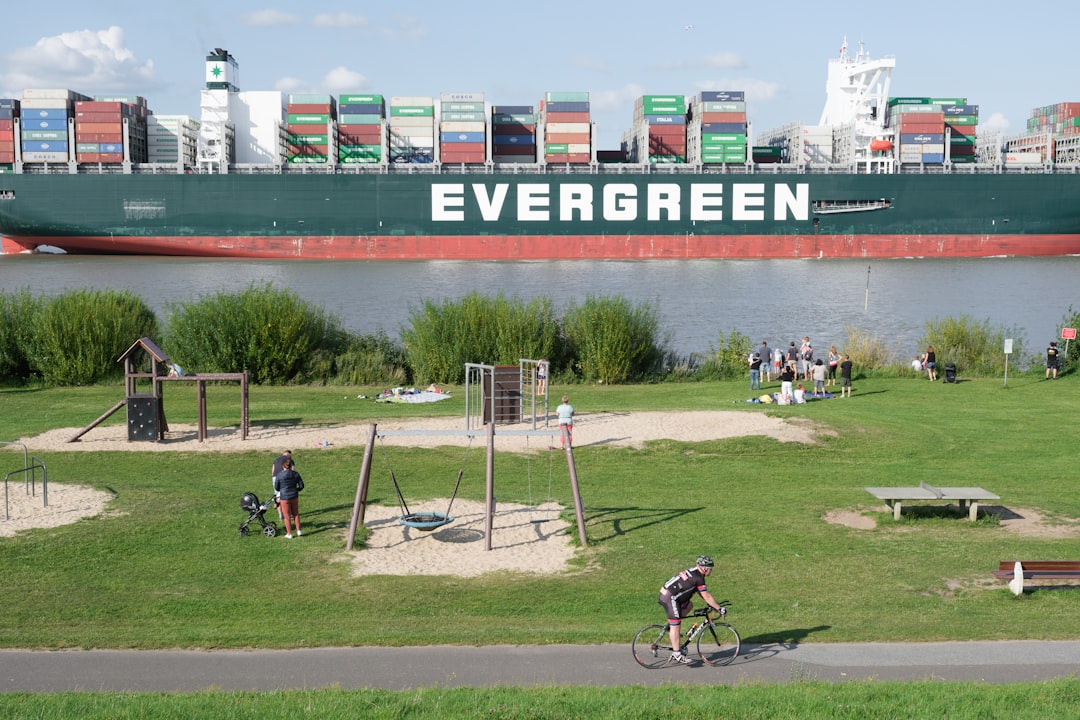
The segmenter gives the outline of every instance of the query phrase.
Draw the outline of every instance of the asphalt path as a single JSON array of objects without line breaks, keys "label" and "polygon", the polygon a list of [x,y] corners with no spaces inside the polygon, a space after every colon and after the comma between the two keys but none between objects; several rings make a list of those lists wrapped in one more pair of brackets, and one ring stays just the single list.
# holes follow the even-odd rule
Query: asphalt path
[{"label": "asphalt path", "polygon": [[717,668],[697,664],[648,670],[636,665],[629,645],[577,646],[500,646],[478,647],[442,646],[398,648],[330,648],[279,650],[142,650],[73,650],[51,651],[0,650],[0,692],[98,691],[103,692],[195,692],[209,689],[260,691],[333,687],[402,690],[424,687],[554,686],[559,685],[612,686],[624,685],[782,683],[807,681],[842,682],[861,680],[934,680],[1006,683],[1080,677],[1080,641],[975,641],[971,642],[826,644],[818,643],[744,645],[741,654],[730,666]]}]

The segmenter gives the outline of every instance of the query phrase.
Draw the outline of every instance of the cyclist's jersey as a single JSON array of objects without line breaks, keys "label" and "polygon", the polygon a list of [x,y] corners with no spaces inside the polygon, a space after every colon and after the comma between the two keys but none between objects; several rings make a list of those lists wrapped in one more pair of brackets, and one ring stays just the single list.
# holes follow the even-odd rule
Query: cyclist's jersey
[{"label": "cyclist's jersey", "polygon": [[663,585],[661,595],[666,591],[669,598],[679,605],[685,605],[695,592],[707,592],[705,574],[696,566],[681,572],[670,579]]}]

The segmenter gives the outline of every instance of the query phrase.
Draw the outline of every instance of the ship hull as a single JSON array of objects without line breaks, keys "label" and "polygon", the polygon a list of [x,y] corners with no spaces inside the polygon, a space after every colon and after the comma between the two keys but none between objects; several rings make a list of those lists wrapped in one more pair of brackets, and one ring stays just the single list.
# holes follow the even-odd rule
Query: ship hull
[{"label": "ship hull", "polygon": [[1080,254],[1080,174],[855,175],[851,174],[683,175],[626,174],[559,175],[548,174],[388,174],[136,175],[0,175],[0,229],[6,253],[53,246],[68,252],[216,257],[375,260],[462,260],[969,257],[1012,255],[1038,256]]}]

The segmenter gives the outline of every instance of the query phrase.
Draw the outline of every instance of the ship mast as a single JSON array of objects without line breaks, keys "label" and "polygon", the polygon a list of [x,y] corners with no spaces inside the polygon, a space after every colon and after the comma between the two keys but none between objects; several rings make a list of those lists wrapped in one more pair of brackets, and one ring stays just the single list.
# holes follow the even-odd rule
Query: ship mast
[{"label": "ship mast", "polygon": [[887,127],[887,106],[892,71],[895,67],[895,58],[890,56],[873,60],[860,41],[857,55],[849,57],[847,40],[845,37],[838,56],[829,61],[826,85],[826,101],[819,124],[825,126],[852,126],[853,159],[859,173],[888,173],[894,170],[893,153],[870,149],[875,140],[888,142],[891,149],[893,130]]}]

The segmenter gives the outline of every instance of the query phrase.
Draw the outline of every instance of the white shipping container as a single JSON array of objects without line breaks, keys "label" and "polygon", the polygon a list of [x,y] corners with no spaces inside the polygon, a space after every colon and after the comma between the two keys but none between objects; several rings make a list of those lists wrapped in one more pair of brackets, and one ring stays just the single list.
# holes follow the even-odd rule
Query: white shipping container
[{"label": "white shipping container", "polygon": [[555,123],[546,123],[546,129],[547,133],[586,133],[590,132],[591,127],[590,123],[565,123],[557,122]]},{"label": "white shipping container", "polygon": [[31,163],[46,162],[68,162],[68,154],[65,152],[28,152],[22,154],[22,158],[23,162]]},{"label": "white shipping container", "polygon": [[391,136],[389,144],[391,148],[435,148],[435,137],[405,136]]},{"label": "white shipping container", "polygon": [[433,130],[435,124],[433,116],[395,116],[390,118],[389,123],[390,127],[425,127]]},{"label": "white shipping container", "polygon": [[583,153],[590,153],[591,149],[590,144],[586,143],[582,144],[578,143],[572,143],[567,145],[568,150],[566,151],[570,154]]},{"label": "white shipping container", "polygon": [[1010,152],[1005,154],[1005,162],[1012,164],[1041,164],[1043,160],[1041,153],[1030,151],[1023,151],[1021,152]]},{"label": "white shipping container", "polygon": [[50,100],[61,100],[73,101],[84,98],[82,94],[66,89],[53,89],[47,88],[43,89],[37,88],[31,88],[29,89],[24,89],[22,95],[24,100],[32,99],[37,100],[43,99]]},{"label": "white shipping container", "polygon": [[407,126],[403,127],[390,127],[390,137],[398,136],[401,137],[427,137],[432,138],[436,135],[432,127],[423,128],[421,127],[412,127]]},{"label": "white shipping container", "polygon": [[390,106],[434,106],[434,101],[432,97],[409,96],[402,96],[398,97],[390,97]]},{"label": "white shipping container", "polygon": [[449,121],[440,123],[440,131],[445,132],[485,132],[487,127],[487,123],[482,121]]},{"label": "white shipping container", "polygon": [[36,99],[22,100],[19,106],[23,109],[47,109],[51,110],[60,109],[73,110],[73,106],[71,102],[66,101],[62,99]]},{"label": "white shipping container", "polygon": [[467,102],[484,103],[484,93],[468,93],[446,92],[440,94],[440,103],[461,102]]}]

